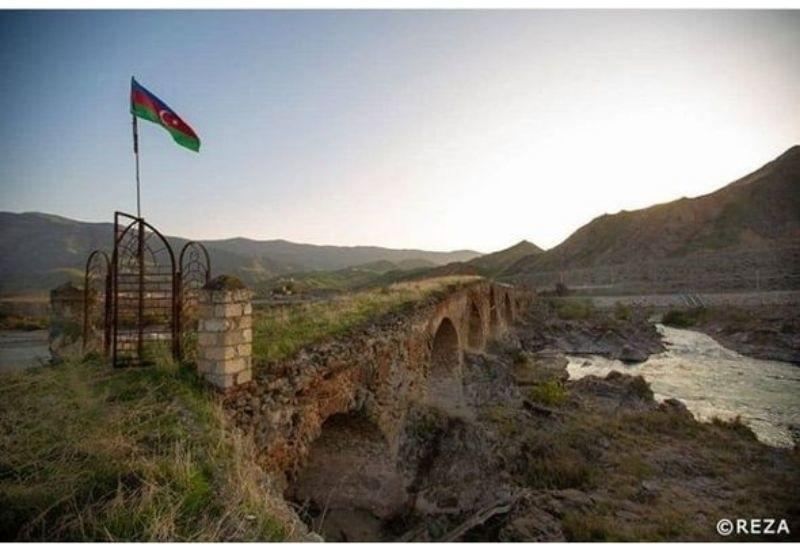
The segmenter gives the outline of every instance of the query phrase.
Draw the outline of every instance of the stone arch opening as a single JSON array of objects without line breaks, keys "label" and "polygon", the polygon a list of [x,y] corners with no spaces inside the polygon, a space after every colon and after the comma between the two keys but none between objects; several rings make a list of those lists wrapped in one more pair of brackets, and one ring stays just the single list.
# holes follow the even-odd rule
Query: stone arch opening
[{"label": "stone arch opening", "polygon": [[493,287],[490,292],[490,301],[489,305],[490,315],[490,330],[495,331],[498,325],[498,313],[496,301],[495,296],[495,291]]},{"label": "stone arch opening", "polygon": [[480,312],[475,302],[474,301],[470,303],[468,323],[468,338],[467,342],[469,347],[474,350],[482,349],[484,342],[483,325]]},{"label": "stone arch opening", "polygon": [[504,305],[504,318],[509,325],[513,320],[513,310],[511,300],[508,294],[505,294]]},{"label": "stone arch opening", "polygon": [[458,333],[453,322],[446,316],[440,323],[434,335],[431,357],[431,362],[428,380],[428,389],[429,399],[433,404],[444,407],[457,406],[461,403],[462,398],[461,363],[461,351]]},{"label": "stone arch opening", "polygon": [[407,499],[402,477],[396,468],[388,442],[377,425],[360,412],[333,414],[323,423],[320,435],[310,446],[306,462],[288,488],[286,497],[300,504],[304,518],[314,530],[321,533],[329,541],[380,540],[382,523],[402,510]]}]

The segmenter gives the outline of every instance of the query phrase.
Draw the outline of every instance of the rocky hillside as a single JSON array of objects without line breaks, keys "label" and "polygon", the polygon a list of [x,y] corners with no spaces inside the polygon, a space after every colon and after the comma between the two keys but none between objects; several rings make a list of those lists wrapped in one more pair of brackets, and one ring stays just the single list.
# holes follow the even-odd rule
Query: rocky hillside
[{"label": "rocky hillside", "polygon": [[534,244],[524,240],[511,247],[470,260],[468,264],[477,268],[482,273],[486,275],[491,275],[501,272],[525,257],[541,254],[543,250]]},{"label": "rocky hillside", "polygon": [[[561,270],[592,269],[604,266],[630,265],[634,269],[648,262],[666,262],[711,254],[725,254],[728,258],[740,252],[748,254],[792,248],[800,246],[800,146],[794,146],[776,159],[752,173],[710,194],[691,199],[685,198],[640,210],[600,216],[578,230],[560,245],[542,254],[527,256],[505,270],[505,275],[522,276]],[[777,257],[777,263],[789,266],[790,259]],[[720,262],[712,261],[709,267],[719,270]],[[727,259],[722,265],[736,269]],[[615,273],[614,277],[626,277],[624,273]],[[748,257],[743,257],[740,263],[748,263]],[[656,271],[664,271],[659,264]]]},{"label": "rocky hillside", "polygon": [[[71,278],[79,280],[83,273],[85,262],[90,251],[100,248],[110,252],[112,245],[112,225],[108,223],[88,223],[42,213],[18,213],[0,212],[0,293],[12,293],[47,290]],[[407,269],[470,260],[480,254],[472,251],[435,252],[409,249],[405,250],[365,246],[345,247],[302,244],[281,240],[260,241],[242,238],[204,241],[210,253],[214,271],[233,273],[250,283],[266,280],[277,275],[303,271],[334,270],[377,262],[389,262],[395,267]],[[176,253],[187,240],[179,237],[168,237]]]}]

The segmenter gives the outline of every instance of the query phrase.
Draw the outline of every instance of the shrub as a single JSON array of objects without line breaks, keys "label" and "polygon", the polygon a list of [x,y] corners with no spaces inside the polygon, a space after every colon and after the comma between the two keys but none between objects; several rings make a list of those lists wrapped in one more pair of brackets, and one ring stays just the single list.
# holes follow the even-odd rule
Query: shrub
[{"label": "shrub", "polygon": [[591,301],[587,299],[565,299],[556,301],[555,305],[556,309],[556,313],[558,317],[564,320],[583,320],[591,317],[595,314],[595,309]]},{"label": "shrub", "polygon": [[707,315],[705,308],[694,308],[689,310],[679,309],[671,309],[662,317],[662,324],[678,328],[688,328],[696,325],[706,319]]},{"label": "shrub", "polygon": [[527,397],[532,401],[547,406],[558,406],[564,403],[567,398],[567,391],[561,382],[557,380],[547,380],[549,381],[531,387],[527,392]]},{"label": "shrub", "polygon": [[628,321],[632,320],[632,311],[631,307],[620,302],[616,302],[614,309],[614,316],[617,320]]}]

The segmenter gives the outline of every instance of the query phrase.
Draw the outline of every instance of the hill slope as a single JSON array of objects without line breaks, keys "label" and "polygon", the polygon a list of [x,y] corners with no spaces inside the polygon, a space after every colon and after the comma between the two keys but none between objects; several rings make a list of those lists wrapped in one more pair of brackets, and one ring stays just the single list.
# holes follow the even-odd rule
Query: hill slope
[{"label": "hill slope", "polygon": [[541,254],[543,250],[534,244],[524,240],[508,248],[492,253],[481,256],[468,261],[468,264],[477,268],[480,272],[489,275],[495,274],[501,272],[523,258],[529,256]]},{"label": "hill slope", "polygon": [[[579,229],[560,245],[542,254],[523,258],[505,270],[504,276],[517,278],[560,270],[592,269],[604,266],[641,265],[645,262],[666,262],[716,254],[728,258],[735,254],[766,253],[796,246],[800,243],[800,146],[794,146],[779,157],[751,174],[710,194],[691,199],[685,198],[640,210],[600,216]],[[772,262],[787,263],[795,256],[786,257],[778,256]]]},{"label": "hill slope", "polygon": [[[113,231],[111,223],[88,223],[42,213],[16,213],[0,212],[0,293],[11,293],[48,290],[70,278],[81,279],[88,254],[96,248],[111,252]],[[455,261],[465,261],[480,255],[472,251],[436,252],[410,249],[402,250],[368,246],[346,247],[310,245],[278,240],[259,241],[241,238],[204,241],[209,251],[214,273],[233,273],[251,283],[265,280],[276,275],[303,271],[336,270],[358,265],[384,261],[399,265],[441,265]],[[178,237],[168,237],[176,254],[188,240]]]}]

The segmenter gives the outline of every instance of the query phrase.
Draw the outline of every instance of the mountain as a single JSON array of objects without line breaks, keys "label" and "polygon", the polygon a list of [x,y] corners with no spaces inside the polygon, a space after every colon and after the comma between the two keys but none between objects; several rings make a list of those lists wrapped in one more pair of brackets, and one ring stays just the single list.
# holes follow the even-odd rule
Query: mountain
[{"label": "mountain", "polygon": [[[69,279],[80,282],[88,254],[96,248],[111,252],[113,229],[112,223],[89,223],[43,213],[18,213],[0,212],[0,294],[48,290]],[[455,261],[466,261],[480,255],[473,251],[435,252],[411,249],[404,250],[367,246],[343,247],[293,243],[285,240],[257,240],[236,238],[232,239],[202,241],[210,253],[213,273],[232,273],[251,284],[283,274],[308,271],[335,270],[377,262],[385,270],[419,266],[442,265]],[[167,237],[176,255],[187,239],[176,237]]]},{"label": "mountain", "polygon": [[520,260],[528,256],[541,254],[543,250],[534,244],[524,240],[508,248],[492,253],[481,256],[468,261],[467,264],[475,267],[482,273],[486,275],[493,275],[501,272]]},{"label": "mountain", "polygon": [[382,260],[394,263],[410,260],[423,260],[439,266],[453,261],[466,261],[480,255],[480,253],[468,250],[463,250],[448,252],[434,252],[410,249],[392,249],[369,246],[339,246],[302,244],[281,240],[269,240],[263,241],[240,238],[203,241],[207,247],[223,250],[251,258],[264,258],[278,265],[283,272],[294,272],[324,270],[336,270]]},{"label": "mountain", "polygon": [[581,283],[596,284],[604,282],[601,268],[606,268],[608,282],[634,277],[642,279],[677,278],[679,270],[687,281],[694,277],[707,280],[711,275],[721,278],[746,278],[751,285],[754,277],[762,277],[760,270],[782,271],[781,277],[797,277],[796,251],[800,245],[800,146],[794,146],[777,158],[754,172],[712,193],[694,198],[685,198],[639,210],[600,216],[579,229],[560,245],[541,254],[524,257],[506,269],[502,277],[515,281],[533,280],[542,284],[551,284],[557,272],[584,270],[579,278]]}]

